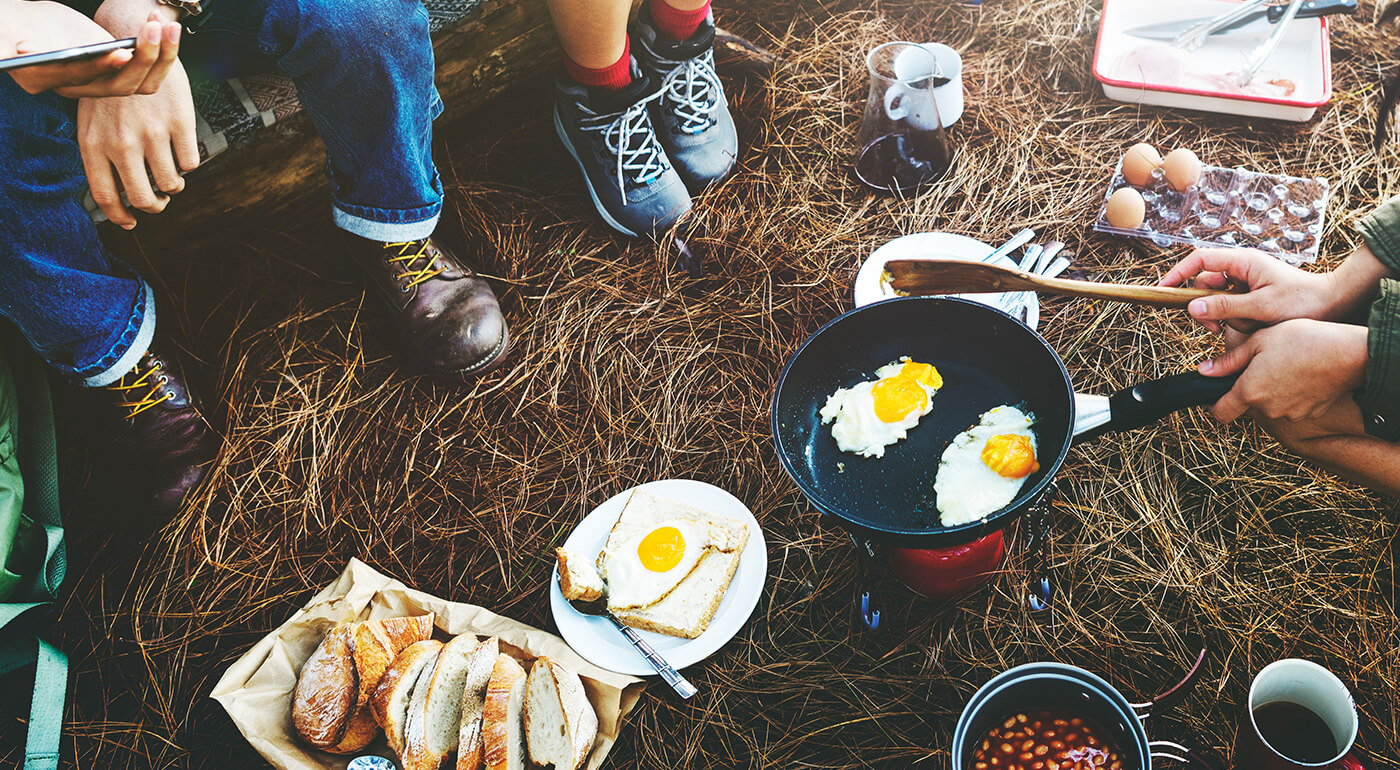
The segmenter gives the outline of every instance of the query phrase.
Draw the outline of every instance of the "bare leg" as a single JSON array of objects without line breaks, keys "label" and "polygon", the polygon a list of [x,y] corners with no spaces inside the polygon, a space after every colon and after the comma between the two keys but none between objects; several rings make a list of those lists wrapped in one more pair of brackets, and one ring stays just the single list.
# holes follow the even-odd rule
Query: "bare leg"
[{"label": "bare leg", "polygon": [[670,7],[680,11],[695,11],[705,6],[710,0],[660,0]]},{"label": "bare leg", "polygon": [[612,66],[622,57],[627,42],[627,24],[630,7],[630,0],[547,0],[547,5],[562,47],[569,58],[581,66],[592,69],[600,69]]}]

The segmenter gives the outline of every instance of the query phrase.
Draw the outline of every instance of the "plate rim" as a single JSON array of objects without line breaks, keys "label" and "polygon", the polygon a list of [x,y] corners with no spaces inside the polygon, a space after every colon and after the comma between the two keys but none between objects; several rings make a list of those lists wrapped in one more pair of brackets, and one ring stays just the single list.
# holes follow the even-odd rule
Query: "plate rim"
[{"label": "plate rim", "polygon": [[[858,308],[876,302],[894,298],[895,295],[866,298],[862,296],[875,265],[881,264],[881,252],[904,242],[923,240],[951,240],[948,245],[935,247],[948,249],[950,257],[963,256],[955,250],[965,250],[968,261],[980,259],[994,251],[992,246],[970,236],[944,231],[930,231],[928,232],[912,233],[897,237],[879,246],[862,262],[852,283],[852,299],[854,307]],[[1026,323],[1032,330],[1038,329],[1040,305],[1037,295],[1036,301],[1029,304]],[[1018,264],[1008,256],[1004,255],[992,264],[1018,269]],[[975,295],[953,295],[981,304],[996,307],[991,302],[982,300]],[[884,256],[884,262],[896,257]],[[973,256],[972,251],[981,251]]]},{"label": "plate rim", "polygon": [[[734,595],[735,601],[726,610],[718,611],[705,632],[695,639],[685,641],[678,647],[661,651],[674,668],[679,670],[699,663],[711,656],[737,635],[756,610],[766,585],[768,561],[765,537],[760,524],[746,503],[724,488],[697,479],[670,478],[654,480],[626,488],[596,506],[574,524],[563,544],[567,548],[579,529],[591,516],[608,515],[605,509],[616,502],[619,509],[615,515],[619,516],[631,492],[652,486],[695,485],[720,493],[736,503],[750,531],[750,539],[727,593],[738,586],[739,571],[744,568],[744,559],[752,558],[757,570],[752,580],[754,587],[751,597]],[[591,631],[596,627],[594,619],[568,618],[570,622],[561,623],[560,618],[576,614],[563,598],[556,561],[550,569],[550,610],[559,634],[576,653],[595,665],[617,673],[639,676],[656,676],[657,672],[628,644],[623,660],[615,660],[610,647],[606,655],[596,655],[597,647],[587,643],[598,637]],[[639,630],[644,639],[656,638],[667,639],[676,638]],[[726,631],[726,625],[719,622],[721,618],[735,618],[733,631]],[[621,641],[626,641],[609,622],[605,627]],[[582,638],[586,628],[589,637]],[[598,618],[597,623],[608,623]]]}]

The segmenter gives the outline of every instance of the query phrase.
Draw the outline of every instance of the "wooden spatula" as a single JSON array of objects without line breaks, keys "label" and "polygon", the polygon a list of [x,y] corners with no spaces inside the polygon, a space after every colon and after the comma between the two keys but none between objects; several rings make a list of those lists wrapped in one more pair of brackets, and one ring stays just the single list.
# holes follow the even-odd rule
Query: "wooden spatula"
[{"label": "wooden spatula", "polygon": [[1051,294],[1104,299],[1168,308],[1183,308],[1193,299],[1225,292],[1210,290],[1091,282],[1047,277],[984,263],[949,260],[904,260],[891,260],[886,263],[884,278],[892,288],[902,295],[924,295],[954,293],[980,293],[1018,291],[1033,291]]}]

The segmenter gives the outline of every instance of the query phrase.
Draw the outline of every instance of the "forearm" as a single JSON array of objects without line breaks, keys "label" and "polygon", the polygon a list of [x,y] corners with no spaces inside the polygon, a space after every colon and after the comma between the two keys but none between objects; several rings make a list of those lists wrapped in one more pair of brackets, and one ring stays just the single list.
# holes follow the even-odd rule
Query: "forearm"
[{"label": "forearm", "polygon": [[1351,481],[1362,484],[1386,495],[1400,497],[1400,446],[1373,437],[1363,436],[1336,435],[1308,440],[1290,448],[1298,454]]},{"label": "forearm", "polygon": [[1378,294],[1380,283],[1383,279],[1397,277],[1397,273],[1380,260],[1367,244],[1354,251],[1333,273],[1327,274],[1331,306],[1328,316],[1331,320],[1354,323],[1364,322],[1368,309]]},{"label": "forearm", "polygon": [[148,20],[152,12],[156,13],[160,21],[165,22],[181,20],[182,13],[177,9],[154,0],[106,0],[97,11],[94,20],[116,37],[130,36]]}]

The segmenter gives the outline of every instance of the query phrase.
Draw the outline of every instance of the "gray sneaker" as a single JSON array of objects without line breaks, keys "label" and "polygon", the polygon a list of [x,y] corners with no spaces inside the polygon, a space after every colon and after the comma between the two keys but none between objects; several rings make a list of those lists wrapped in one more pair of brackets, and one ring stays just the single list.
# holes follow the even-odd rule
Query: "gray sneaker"
[{"label": "gray sneaker", "polygon": [[554,120],[557,135],[579,166],[596,209],[607,224],[624,235],[633,236],[655,233],[671,226],[691,209],[691,200],[683,181],[677,174],[656,136],[648,106],[660,98],[655,81],[637,74],[631,87],[615,92],[585,87],[560,74],[556,80]]},{"label": "gray sneaker", "polygon": [[722,86],[714,67],[713,48],[715,28],[711,17],[707,17],[689,40],[675,41],[664,37],[654,25],[648,7],[644,4],[632,34],[636,58],[643,73],[661,83],[661,97],[656,104],[654,116],[661,142],[677,171],[694,192],[728,176],[735,167],[738,151],[737,134]]}]

